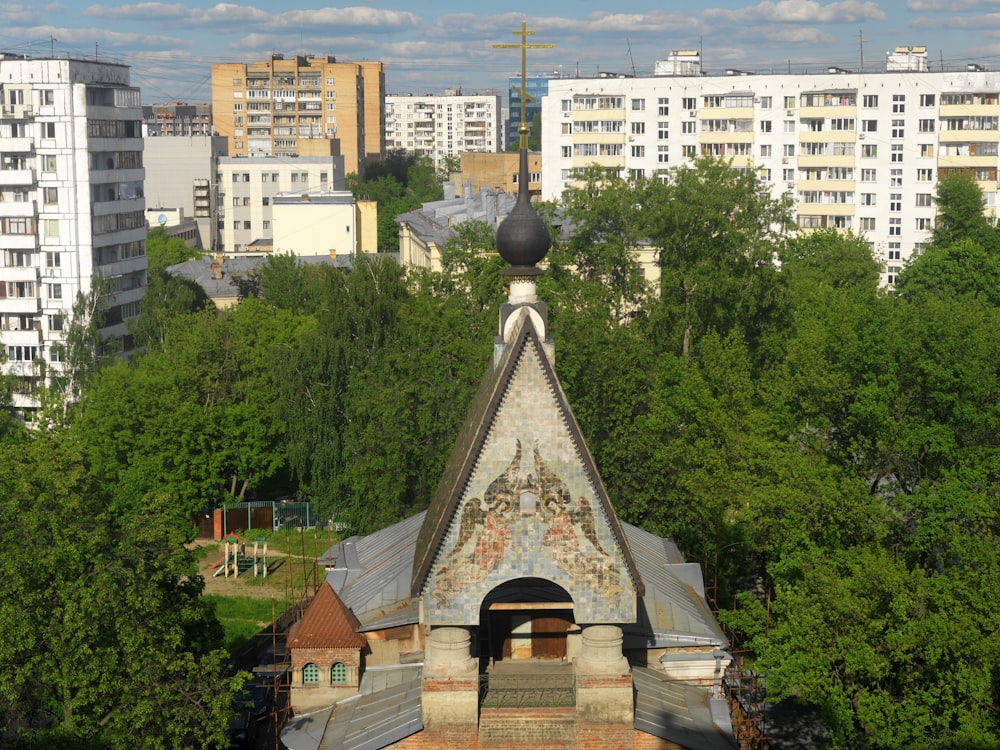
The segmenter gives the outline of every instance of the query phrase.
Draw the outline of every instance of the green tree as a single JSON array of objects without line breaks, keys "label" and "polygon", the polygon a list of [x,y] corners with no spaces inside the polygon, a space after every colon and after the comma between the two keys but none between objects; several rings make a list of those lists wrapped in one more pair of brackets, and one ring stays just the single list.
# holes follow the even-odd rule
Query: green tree
[{"label": "green tree", "polygon": [[724,336],[738,330],[758,362],[766,357],[785,324],[786,304],[781,276],[774,262],[780,255],[790,223],[789,200],[774,200],[754,171],[733,169],[726,161],[704,157],[691,168],[676,168],[669,171],[666,181],[648,180],[645,193],[638,205],[646,219],[646,231],[654,246],[660,249],[661,278],[659,316],[665,349],[687,354],[698,337],[713,328]]},{"label": "green tree", "polygon": [[188,247],[183,239],[170,236],[164,227],[155,227],[148,231],[146,241],[146,253],[150,274],[163,271],[168,267],[201,256],[202,251],[196,248]]},{"label": "green tree", "polygon": [[0,687],[6,734],[25,746],[134,748],[226,747],[231,702],[243,678],[224,676],[227,654],[219,648],[222,630],[200,597],[203,584],[194,557],[183,545],[190,540],[190,526],[152,494],[141,503],[120,503],[87,472],[80,448],[68,433],[56,429],[34,435],[25,446],[0,445],[0,532],[7,562],[0,584],[0,670],[6,677]]}]

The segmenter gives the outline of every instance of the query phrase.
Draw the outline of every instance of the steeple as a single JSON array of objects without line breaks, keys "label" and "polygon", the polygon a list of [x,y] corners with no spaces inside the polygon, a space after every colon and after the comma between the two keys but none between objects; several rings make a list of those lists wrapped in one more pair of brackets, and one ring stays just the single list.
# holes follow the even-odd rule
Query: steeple
[{"label": "steeple", "polygon": [[499,255],[512,266],[503,272],[510,280],[509,304],[513,305],[538,303],[535,278],[544,272],[536,266],[545,256],[551,246],[551,237],[548,227],[533,208],[530,198],[527,142],[529,129],[526,121],[526,103],[530,96],[526,89],[526,49],[553,48],[552,44],[527,44],[527,37],[536,33],[527,29],[526,21],[522,21],[521,29],[512,33],[522,36],[520,44],[493,44],[494,48],[517,48],[521,50],[521,121],[519,126],[520,148],[518,197],[514,208],[497,229],[496,242]]}]

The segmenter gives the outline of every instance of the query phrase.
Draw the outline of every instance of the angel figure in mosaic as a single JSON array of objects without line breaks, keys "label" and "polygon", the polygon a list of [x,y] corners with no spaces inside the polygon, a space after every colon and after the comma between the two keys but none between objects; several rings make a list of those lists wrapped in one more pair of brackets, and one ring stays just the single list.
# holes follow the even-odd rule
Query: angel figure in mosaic
[{"label": "angel figure in mosaic", "polygon": [[433,593],[440,606],[448,606],[454,595],[469,585],[483,581],[500,563],[510,542],[509,518],[516,505],[522,451],[520,441],[516,441],[515,456],[505,470],[489,484],[482,499],[473,497],[466,501],[459,522],[456,542],[436,574],[436,583]]}]

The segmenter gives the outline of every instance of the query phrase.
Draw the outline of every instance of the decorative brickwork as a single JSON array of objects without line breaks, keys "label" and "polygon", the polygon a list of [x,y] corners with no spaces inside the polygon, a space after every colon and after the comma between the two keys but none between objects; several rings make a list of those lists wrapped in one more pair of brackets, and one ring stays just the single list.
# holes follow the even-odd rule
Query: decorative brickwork
[{"label": "decorative brickwork", "polygon": [[576,734],[570,744],[554,744],[552,740],[518,741],[496,737],[482,741],[475,728],[449,727],[437,727],[433,730],[424,730],[390,746],[396,750],[553,750],[565,747],[574,750],[685,750],[680,745],[628,727],[581,722],[577,726]]}]

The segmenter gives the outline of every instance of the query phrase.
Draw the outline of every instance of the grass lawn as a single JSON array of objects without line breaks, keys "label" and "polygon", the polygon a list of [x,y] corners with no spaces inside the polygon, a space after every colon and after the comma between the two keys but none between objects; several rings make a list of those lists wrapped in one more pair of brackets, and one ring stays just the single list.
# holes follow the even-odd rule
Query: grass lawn
[{"label": "grass lawn", "polygon": [[[254,635],[262,630],[272,621],[272,601],[268,599],[213,595],[205,595],[205,599],[214,605],[216,614],[224,630],[225,647],[232,653],[248,642]],[[279,611],[274,614],[280,614],[281,604],[275,604]]]}]

